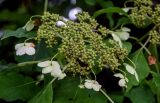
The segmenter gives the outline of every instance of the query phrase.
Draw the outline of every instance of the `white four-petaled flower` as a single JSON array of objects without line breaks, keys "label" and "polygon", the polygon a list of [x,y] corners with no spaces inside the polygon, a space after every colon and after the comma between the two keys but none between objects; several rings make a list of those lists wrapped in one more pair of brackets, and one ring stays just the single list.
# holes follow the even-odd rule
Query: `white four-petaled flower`
[{"label": "white four-petaled flower", "polygon": [[98,81],[86,79],[84,85],[85,88],[89,89],[93,89],[95,91],[99,91],[102,86],[97,82]]},{"label": "white four-petaled flower", "polygon": [[62,79],[67,75],[64,73],[63,73],[58,62],[54,61],[46,61],[38,63],[38,66],[43,68],[42,71],[43,74],[51,73],[51,76],[58,78],[59,79],[57,80]]},{"label": "white four-petaled flower", "polygon": [[17,56],[21,56],[25,54],[30,55],[34,55],[35,53],[35,47],[34,49],[35,45],[32,43],[20,43],[15,45],[16,54]]},{"label": "white four-petaled flower", "polygon": [[115,77],[119,77],[120,79],[118,83],[120,87],[126,87],[127,89],[127,84],[128,80],[124,75],[120,73],[118,73],[114,74]]},{"label": "white four-petaled flower", "polygon": [[122,46],[122,41],[124,41],[128,39],[129,37],[129,33],[131,30],[129,28],[123,27],[122,28],[115,31],[112,31],[111,34],[114,40],[118,42],[120,46],[121,48]]},{"label": "white four-petaled flower", "polygon": [[123,64],[128,72],[133,75],[134,75],[137,81],[139,82],[139,78],[137,73],[135,69],[135,68],[128,64],[127,63],[123,63]]}]

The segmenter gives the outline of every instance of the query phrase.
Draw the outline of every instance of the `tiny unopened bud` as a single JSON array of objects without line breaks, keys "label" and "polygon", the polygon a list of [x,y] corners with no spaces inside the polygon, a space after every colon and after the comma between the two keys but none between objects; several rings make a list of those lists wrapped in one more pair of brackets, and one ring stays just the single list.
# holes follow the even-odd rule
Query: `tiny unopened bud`
[{"label": "tiny unopened bud", "polygon": [[156,58],[155,57],[150,55],[149,57],[148,55],[148,61],[149,65],[157,64],[156,63]]}]

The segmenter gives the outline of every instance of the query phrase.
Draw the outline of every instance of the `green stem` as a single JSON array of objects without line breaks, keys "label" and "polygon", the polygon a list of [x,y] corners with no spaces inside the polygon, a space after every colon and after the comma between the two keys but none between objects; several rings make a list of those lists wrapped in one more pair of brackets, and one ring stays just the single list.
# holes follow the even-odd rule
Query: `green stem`
[{"label": "green stem", "polygon": [[93,70],[92,68],[91,70],[95,78],[96,81],[96,75],[94,71]]},{"label": "green stem", "polygon": [[53,61],[53,59],[59,54],[57,53],[52,57],[51,61]]},{"label": "green stem", "polygon": [[135,63],[130,59],[130,58],[126,57],[133,65],[135,69],[136,67]]},{"label": "green stem", "polygon": [[114,103],[114,101],[108,96],[106,92],[101,89],[100,88],[100,92],[112,103]]},{"label": "green stem", "polygon": [[17,66],[22,66],[35,64],[41,62],[39,61],[30,61],[28,62],[18,63]]},{"label": "green stem", "polygon": [[43,16],[39,15],[34,15],[30,17],[30,20],[34,19],[32,18],[40,17],[41,18]]},{"label": "green stem", "polygon": [[127,8],[127,5],[126,7],[127,3],[132,2],[134,2],[134,0],[127,0],[126,2],[125,0],[124,7]]},{"label": "green stem", "polygon": [[44,7],[44,13],[47,12],[48,2],[48,0],[45,0]]},{"label": "green stem", "polygon": [[33,37],[31,38],[29,38],[24,41],[25,44],[28,40],[35,39]]},{"label": "green stem", "polygon": [[140,41],[144,40],[148,35],[145,35],[143,36],[138,40]]},{"label": "green stem", "polygon": [[159,57],[158,59],[159,56],[157,50],[157,46],[154,44],[152,49],[156,52],[154,54],[156,55],[154,55],[156,58],[156,62],[155,67],[158,74],[160,73],[159,66],[158,62],[159,64]]},{"label": "green stem", "polygon": [[145,42],[145,45],[141,43],[138,39],[134,37],[130,37],[130,39],[136,40],[139,45],[140,43],[141,47],[142,45],[141,50],[144,49],[150,56],[151,54],[151,52],[145,47],[147,43],[148,43],[150,38]]},{"label": "green stem", "polygon": [[126,74],[123,70],[119,69],[116,69],[121,72],[125,75],[126,78]]}]

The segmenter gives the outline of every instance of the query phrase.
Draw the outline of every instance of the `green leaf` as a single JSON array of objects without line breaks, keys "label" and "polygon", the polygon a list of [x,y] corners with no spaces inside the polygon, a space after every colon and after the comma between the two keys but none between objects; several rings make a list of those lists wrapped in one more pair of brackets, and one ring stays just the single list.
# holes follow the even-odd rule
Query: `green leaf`
[{"label": "green leaf", "polygon": [[91,5],[92,6],[96,4],[96,0],[85,0],[86,4]]},{"label": "green leaf", "polygon": [[100,0],[96,0],[97,3],[103,8],[113,7],[114,5],[112,1],[108,1]]},{"label": "green leaf", "polygon": [[157,88],[160,88],[160,75],[158,74],[154,74],[153,76],[153,80]]},{"label": "green leaf", "polygon": [[124,96],[123,92],[113,92],[109,95],[115,103],[123,103],[124,97]]},{"label": "green leaf", "polygon": [[16,31],[8,30],[5,31],[3,37],[1,38],[2,40],[7,38],[10,37],[15,37],[20,38],[24,37],[29,38],[34,37],[36,33],[32,31],[33,32],[28,32],[25,30],[21,28],[17,29]]},{"label": "green leaf", "polygon": [[66,78],[62,80],[57,82],[56,85],[56,87],[54,89],[54,94],[55,92],[53,103],[107,103],[107,98],[99,92],[95,92],[94,90],[82,89],[81,90],[78,86],[80,82],[78,79],[74,78]]},{"label": "green leaf", "polygon": [[123,48],[125,48],[128,52],[129,54],[131,52],[132,48],[132,44],[129,42],[123,42]]},{"label": "green leaf", "polygon": [[11,73],[3,74],[1,72],[0,77],[0,99],[2,99],[8,101],[14,101],[20,99],[18,100],[23,100],[23,101],[28,99],[32,97],[33,96],[35,92],[35,88],[34,87],[35,81],[32,81],[34,80],[28,77],[25,77],[19,74],[15,73]]},{"label": "green leaf", "polygon": [[127,17],[123,17],[119,19],[118,20],[118,21],[115,27],[117,28],[118,27],[122,25],[125,25],[131,23],[130,19]]},{"label": "green leaf", "polygon": [[154,96],[152,92],[149,88],[145,87],[139,87],[132,89],[129,93],[128,92],[126,96],[133,102],[131,103],[155,103]]},{"label": "green leaf", "polygon": [[50,84],[45,87],[47,88],[45,88],[39,92],[36,96],[31,99],[28,103],[52,103],[53,97],[53,95],[52,84]]},{"label": "green leaf", "polygon": [[121,13],[125,15],[126,16],[128,16],[128,14],[124,12],[121,8],[117,7],[110,7],[108,8],[99,10],[94,13],[93,17],[95,18],[100,15],[106,13]]},{"label": "green leaf", "polygon": [[[136,67],[136,69],[140,82],[143,80],[148,76],[149,72],[149,67],[144,55],[142,51],[143,50],[140,50],[136,51],[136,52],[132,54],[130,59],[135,63]],[[127,90],[127,91],[133,87],[134,85],[138,85],[139,84],[136,80],[134,76],[130,74],[127,74],[127,78],[129,79]]]}]

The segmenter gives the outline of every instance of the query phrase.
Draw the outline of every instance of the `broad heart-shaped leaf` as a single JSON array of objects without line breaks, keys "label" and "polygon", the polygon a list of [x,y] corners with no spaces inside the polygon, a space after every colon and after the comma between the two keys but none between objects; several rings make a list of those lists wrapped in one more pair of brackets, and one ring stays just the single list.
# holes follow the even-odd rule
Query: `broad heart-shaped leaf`
[{"label": "broad heart-shaped leaf", "polygon": [[53,95],[52,84],[50,84],[48,85],[35,96],[27,103],[52,103]]},{"label": "broad heart-shaped leaf", "polygon": [[73,78],[66,78],[62,80],[57,82],[55,87],[54,90],[54,94],[56,94],[52,97],[54,97],[53,103],[107,103],[107,98],[99,92],[93,91],[94,90],[90,90],[83,88],[85,89],[80,89],[78,86],[80,82],[79,79]]},{"label": "broad heart-shaped leaf", "polygon": [[[137,51],[131,55],[130,59],[131,59],[134,64],[135,62],[136,67],[136,71],[138,75],[139,79],[140,82],[146,78],[148,76],[149,72],[149,67],[147,62],[142,51],[143,50],[139,50]],[[127,91],[131,89],[134,85],[138,85],[139,84],[133,75],[132,75],[128,73],[127,76],[127,77],[129,80],[128,84],[126,85],[128,85],[127,90]]]},{"label": "broad heart-shaped leaf", "polygon": [[32,31],[31,32],[27,32],[27,31],[21,28],[17,29],[16,31],[8,30],[5,31],[2,38],[1,37],[2,40],[6,38],[14,36],[13,37],[21,38],[24,37],[29,38],[34,37],[36,33]]},{"label": "broad heart-shaped leaf", "polygon": [[133,103],[155,103],[154,95],[153,94],[151,90],[147,87],[143,87],[145,86],[141,87],[134,88],[128,93],[126,95],[132,102]]},{"label": "broad heart-shaped leaf", "polygon": [[117,7],[110,7],[108,8],[99,10],[94,13],[93,17],[95,18],[100,15],[106,13],[121,13],[125,15],[126,16],[128,16],[128,14],[124,12],[121,8]]},{"label": "broad heart-shaped leaf", "polygon": [[26,100],[32,97],[35,93],[35,81],[33,81],[33,79],[29,77],[25,77],[19,74],[15,73],[1,73],[0,76],[0,99],[2,99],[8,101],[14,101],[19,99],[20,100]]}]

